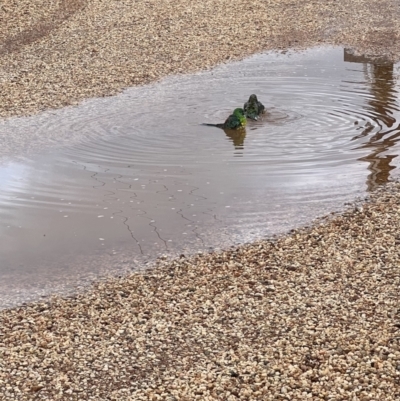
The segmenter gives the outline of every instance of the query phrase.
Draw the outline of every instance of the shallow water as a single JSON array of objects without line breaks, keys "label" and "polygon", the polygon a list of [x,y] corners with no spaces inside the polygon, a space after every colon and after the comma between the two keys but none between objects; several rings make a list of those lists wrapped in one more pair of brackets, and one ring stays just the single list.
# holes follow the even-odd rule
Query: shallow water
[{"label": "shallow water", "polygon": [[[398,162],[399,111],[398,96],[398,66],[388,63],[372,64],[368,59],[356,57],[340,48],[317,48],[300,53],[262,54],[200,74],[168,78],[154,85],[130,89],[115,97],[90,100],[77,107],[48,112],[33,117],[3,121],[0,126],[0,136],[3,142],[1,157],[0,227],[2,238],[0,245],[0,305],[7,306],[54,291],[66,291],[84,280],[108,273],[136,269],[160,255],[202,251],[249,241],[286,231],[329,211],[340,209],[343,205],[388,180]],[[269,111],[260,122],[248,124],[245,134],[234,134],[200,124],[222,122],[235,107],[240,107],[251,93],[256,93]]]}]

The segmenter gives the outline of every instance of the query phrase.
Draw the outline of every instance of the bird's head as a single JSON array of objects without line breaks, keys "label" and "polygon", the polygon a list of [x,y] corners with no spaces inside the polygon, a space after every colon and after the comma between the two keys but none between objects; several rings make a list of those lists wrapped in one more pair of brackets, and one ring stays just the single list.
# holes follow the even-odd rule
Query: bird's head
[{"label": "bird's head", "polygon": [[258,102],[258,99],[256,95],[255,94],[251,94],[253,95],[250,95],[249,99],[249,103],[254,103]]},{"label": "bird's head", "polygon": [[236,108],[233,113],[239,120],[242,126],[245,126],[247,122],[246,117],[242,108]]}]

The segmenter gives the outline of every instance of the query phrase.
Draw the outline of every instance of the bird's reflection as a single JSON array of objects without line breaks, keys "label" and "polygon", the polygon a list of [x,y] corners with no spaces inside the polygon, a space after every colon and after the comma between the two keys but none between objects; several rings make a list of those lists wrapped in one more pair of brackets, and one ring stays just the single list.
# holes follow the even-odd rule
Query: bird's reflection
[{"label": "bird's reflection", "polygon": [[370,91],[372,95],[365,107],[368,113],[372,118],[376,125],[367,122],[362,132],[352,139],[357,139],[373,135],[360,147],[371,150],[369,154],[359,159],[369,163],[368,169],[371,171],[367,179],[367,187],[370,191],[374,189],[378,186],[389,181],[390,171],[396,167],[390,164],[397,154],[387,154],[398,141],[400,136],[400,127],[393,113],[399,110],[397,103],[397,92],[395,88],[394,68],[394,64],[382,58],[378,59],[364,56],[355,56],[348,49],[344,49],[344,61],[362,63],[366,81],[370,83]]},{"label": "bird's reflection", "polygon": [[246,135],[246,130],[244,129],[236,130],[228,129],[224,129],[224,131],[226,135],[233,144],[234,148],[239,152],[235,152],[236,157],[237,156],[243,156],[244,143]]}]

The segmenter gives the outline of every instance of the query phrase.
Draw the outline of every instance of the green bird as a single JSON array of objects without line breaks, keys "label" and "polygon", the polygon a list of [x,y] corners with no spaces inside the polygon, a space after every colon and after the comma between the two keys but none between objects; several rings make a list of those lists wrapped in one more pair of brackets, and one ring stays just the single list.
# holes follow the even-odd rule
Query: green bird
[{"label": "green bird", "polygon": [[246,115],[245,117],[244,110],[241,108],[236,108],[233,112],[226,120],[224,123],[216,124],[206,124],[208,123],[203,124],[203,125],[216,127],[224,129],[240,129],[244,128],[247,122]]},{"label": "green bird", "polygon": [[249,99],[244,105],[243,109],[246,117],[252,120],[258,120],[259,116],[265,111],[265,107],[262,103],[258,101],[256,94],[252,94],[249,98]]}]

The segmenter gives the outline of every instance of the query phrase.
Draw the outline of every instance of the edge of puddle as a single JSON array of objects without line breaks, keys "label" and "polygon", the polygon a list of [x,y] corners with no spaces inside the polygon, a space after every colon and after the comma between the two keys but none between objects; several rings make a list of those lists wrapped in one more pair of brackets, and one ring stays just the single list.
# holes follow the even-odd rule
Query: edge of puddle
[{"label": "edge of puddle", "polygon": [[[60,296],[64,298],[74,297],[82,291],[88,291],[95,283],[109,280],[121,275],[123,276],[130,275],[133,271],[127,271],[123,273],[119,270],[112,270],[106,275],[96,275],[93,279],[89,278],[82,283],[71,287],[66,291],[56,291],[43,296],[39,295],[40,299],[30,301],[17,305],[0,309],[11,309],[18,308],[27,304],[45,302],[50,302],[52,296]],[[246,242],[223,249],[217,249],[211,253],[217,255],[232,248],[255,244],[260,241],[274,241],[279,238],[289,235],[291,231],[316,225],[327,221],[333,217],[353,210],[368,201],[370,197],[367,194],[364,199],[358,198],[349,204],[339,205],[338,210],[312,220],[309,224],[302,225],[293,228],[282,234],[278,234],[255,240],[250,243]],[[70,106],[60,109],[51,109],[32,116],[22,117],[13,117],[6,119],[0,121],[0,133],[2,125],[17,123],[22,121],[29,125],[29,121],[39,118],[39,120],[62,115],[68,116],[69,113],[79,107],[83,107],[89,110],[95,107],[98,101],[104,102],[104,98],[87,98],[78,105]],[[82,137],[77,136],[72,138],[64,138],[65,142],[60,143],[56,142],[60,138],[50,138],[44,148],[37,149],[27,146],[22,146],[22,153],[5,156],[0,155],[0,164],[6,163],[15,159],[19,161],[36,153],[71,145],[82,141]],[[224,63],[210,69],[197,72],[193,74],[178,74],[165,77],[153,83],[140,86],[147,88],[151,88],[163,82],[173,82],[182,78],[187,79],[192,75],[211,74],[213,70],[226,68],[229,63]],[[158,258],[154,261],[149,263],[141,269],[134,270],[133,274],[142,274],[148,271],[172,262],[180,257],[177,255],[166,258]],[[316,46],[306,49],[290,49],[288,52],[301,53],[318,48],[323,49],[342,48],[342,46],[330,46]],[[283,52],[271,50],[270,51],[258,53],[245,58],[250,59],[260,54],[273,54],[279,57]],[[112,97],[129,96],[129,90],[137,86],[125,89],[118,94]],[[186,256],[188,261],[205,252],[198,253],[194,252]],[[242,61],[235,61],[229,64],[237,64]],[[23,153],[25,148],[28,147],[27,153]],[[11,159],[7,161],[7,156]],[[111,99],[111,96],[105,99]]]}]

